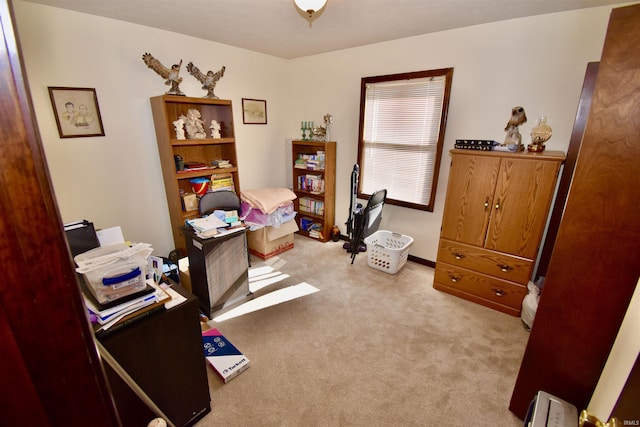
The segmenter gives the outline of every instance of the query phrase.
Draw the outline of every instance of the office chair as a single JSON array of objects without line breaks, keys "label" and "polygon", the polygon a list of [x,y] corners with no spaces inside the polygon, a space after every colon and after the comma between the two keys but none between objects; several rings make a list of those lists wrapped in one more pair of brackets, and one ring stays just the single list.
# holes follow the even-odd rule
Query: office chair
[{"label": "office chair", "polygon": [[239,217],[241,213],[241,204],[240,199],[235,192],[228,190],[224,190],[222,191],[208,192],[201,197],[198,205],[199,213],[202,216],[211,214],[215,210],[220,210],[229,211],[236,210]]},{"label": "office chair", "polygon": [[[235,192],[227,190],[218,191],[205,193],[200,199],[198,207],[200,216],[208,215],[216,210],[231,211],[235,210],[237,212],[239,219],[241,216],[241,200]],[[245,246],[247,250],[247,258],[249,267],[251,267],[251,262],[246,235],[245,232]]]}]

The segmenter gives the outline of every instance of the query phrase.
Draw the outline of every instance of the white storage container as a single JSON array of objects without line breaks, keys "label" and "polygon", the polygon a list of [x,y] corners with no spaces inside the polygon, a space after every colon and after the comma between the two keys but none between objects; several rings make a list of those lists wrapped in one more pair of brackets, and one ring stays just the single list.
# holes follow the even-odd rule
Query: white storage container
[{"label": "white storage container", "polygon": [[120,298],[145,289],[146,285],[146,274],[147,262],[146,258],[140,255],[124,244],[119,244],[97,248],[78,255],[74,259],[77,264],[85,267],[77,269],[83,274],[88,289],[100,304],[112,302]]},{"label": "white storage container", "polygon": [[379,230],[363,240],[367,245],[368,261],[368,265],[373,268],[392,274],[396,273],[407,263],[409,249],[415,239],[409,236],[384,230]]}]

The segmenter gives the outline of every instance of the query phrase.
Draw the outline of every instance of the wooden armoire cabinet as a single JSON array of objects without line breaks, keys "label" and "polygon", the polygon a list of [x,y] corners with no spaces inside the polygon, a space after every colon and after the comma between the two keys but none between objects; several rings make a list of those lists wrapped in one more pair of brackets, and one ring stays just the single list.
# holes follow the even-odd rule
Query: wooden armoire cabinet
[{"label": "wooden armoire cabinet", "polygon": [[523,153],[513,153],[489,151],[451,150],[452,161],[443,218],[434,284],[435,288],[515,316],[519,316],[523,299],[527,292],[527,284],[531,277],[553,196],[559,170],[564,158],[563,152]]},{"label": "wooden armoire cabinet", "polygon": [[549,265],[535,320],[510,401],[510,410],[523,419],[530,402],[538,390],[543,390],[575,405],[580,410],[587,407],[617,335],[640,275],[640,220],[638,216],[638,204],[640,197],[640,57],[637,53],[640,42],[640,4],[612,9],[594,89],[590,110],[567,199]]}]

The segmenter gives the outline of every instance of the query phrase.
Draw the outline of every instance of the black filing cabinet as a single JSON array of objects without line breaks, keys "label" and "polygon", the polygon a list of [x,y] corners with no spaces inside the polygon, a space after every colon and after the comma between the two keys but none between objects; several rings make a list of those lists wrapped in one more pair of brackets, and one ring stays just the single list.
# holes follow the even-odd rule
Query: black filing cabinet
[{"label": "black filing cabinet", "polygon": [[[210,411],[210,398],[205,359],[203,351],[197,299],[177,284],[172,288],[187,298],[186,302],[164,311],[157,312],[127,324],[118,329],[97,337],[102,345],[176,426],[190,426]],[[104,363],[108,380],[123,426],[146,426],[155,416],[111,368],[108,364]]]}]

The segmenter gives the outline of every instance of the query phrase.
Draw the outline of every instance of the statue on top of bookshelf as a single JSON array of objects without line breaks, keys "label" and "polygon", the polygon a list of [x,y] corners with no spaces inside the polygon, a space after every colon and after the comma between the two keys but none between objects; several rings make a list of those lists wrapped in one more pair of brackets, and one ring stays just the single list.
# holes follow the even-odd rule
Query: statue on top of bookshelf
[{"label": "statue on top of bookshelf", "polygon": [[206,134],[204,130],[204,123],[201,117],[201,112],[195,109],[189,109],[186,116],[183,115],[179,118],[185,121],[187,135],[189,139],[202,139],[206,138]]},{"label": "statue on top of bookshelf", "polygon": [[203,98],[218,99],[220,98],[214,94],[214,90],[217,83],[219,79],[223,77],[226,67],[224,66],[219,70],[217,72],[209,71],[206,74],[200,71],[198,67],[191,62],[189,62],[186,67],[188,72],[198,80],[202,85],[202,89],[207,90],[207,94]]},{"label": "statue on top of bookshelf", "polygon": [[169,68],[166,67],[158,60],[149,53],[144,53],[142,58],[146,65],[163,78],[165,79],[165,85],[170,85],[171,87],[169,91],[164,94],[169,95],[173,95],[186,96],[180,89],[179,84],[183,81],[179,74],[182,63],[182,58],[178,64],[174,64]]}]

